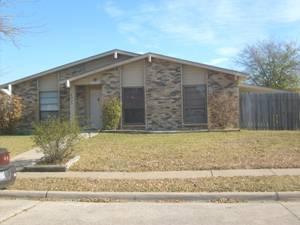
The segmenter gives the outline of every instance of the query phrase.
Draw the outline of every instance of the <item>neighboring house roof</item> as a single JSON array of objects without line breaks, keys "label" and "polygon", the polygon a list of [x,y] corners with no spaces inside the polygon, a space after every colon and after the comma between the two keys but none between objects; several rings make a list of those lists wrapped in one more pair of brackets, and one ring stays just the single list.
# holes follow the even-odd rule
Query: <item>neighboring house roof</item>
[{"label": "neighboring house roof", "polygon": [[289,93],[290,91],[278,89],[271,88],[258,86],[245,84],[240,84],[239,86],[241,91],[244,92],[261,93]]},{"label": "neighboring house roof", "polygon": [[[69,79],[69,81],[77,80],[95,73],[100,72],[107,70],[126,64],[147,58],[151,58],[151,57],[170,61],[183,64],[202,68],[224,73],[230,74],[244,78],[246,78],[248,74],[241,72],[237,71],[209,65],[191,61],[185,60],[164,55],[148,52],[150,53],[140,54],[134,53],[117,49],[115,49],[97,55],[86,58],[70,63],[47,70],[33,75],[4,84],[0,86],[0,88],[6,87],[10,84],[16,84],[28,80],[50,74],[50,73],[57,72],[61,70],[66,69],[79,64],[87,62],[107,56],[116,52],[122,54],[132,56],[132,58],[124,60],[120,62],[101,67],[92,71],[87,72],[73,78]],[[64,82],[66,81],[61,81]]]}]

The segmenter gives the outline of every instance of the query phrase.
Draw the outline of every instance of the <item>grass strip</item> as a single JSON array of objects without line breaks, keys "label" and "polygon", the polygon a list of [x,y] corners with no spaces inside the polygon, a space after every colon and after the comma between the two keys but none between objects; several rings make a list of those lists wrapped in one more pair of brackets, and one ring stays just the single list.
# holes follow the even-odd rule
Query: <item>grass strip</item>
[{"label": "grass strip", "polygon": [[149,180],[118,180],[98,179],[76,178],[27,178],[17,179],[16,183],[9,188],[15,190],[64,191],[80,191],[103,192],[269,192],[300,191],[300,176],[262,176],[260,177],[216,177],[192,179],[171,179]]},{"label": "grass strip", "polygon": [[27,151],[34,147],[34,142],[33,144],[32,136],[28,135],[0,135],[0,147],[5,148],[10,152],[10,156],[13,157],[14,157],[19,154]]}]

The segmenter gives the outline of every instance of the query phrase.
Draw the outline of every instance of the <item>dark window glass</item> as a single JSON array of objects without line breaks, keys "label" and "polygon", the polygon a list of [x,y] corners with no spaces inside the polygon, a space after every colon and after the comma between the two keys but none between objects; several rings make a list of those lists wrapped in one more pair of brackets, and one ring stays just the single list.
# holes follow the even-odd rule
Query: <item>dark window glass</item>
[{"label": "dark window glass", "polygon": [[40,111],[40,119],[41,121],[45,121],[53,118],[57,118],[58,116],[58,111]]},{"label": "dark window glass", "polygon": [[122,98],[123,98],[122,102],[123,108],[123,118],[124,124],[143,124],[145,123],[145,119],[144,98],[144,88],[140,87],[138,88],[123,88]]},{"label": "dark window glass", "polygon": [[58,117],[58,112],[59,108],[58,103],[58,92],[56,91],[43,91],[45,92],[40,92],[40,100],[39,98],[40,104],[40,120],[45,120]]},{"label": "dark window glass", "polygon": [[183,94],[184,116],[184,123],[187,124],[194,124],[207,123],[207,100],[206,85],[198,85],[196,86],[184,86],[183,89]]}]

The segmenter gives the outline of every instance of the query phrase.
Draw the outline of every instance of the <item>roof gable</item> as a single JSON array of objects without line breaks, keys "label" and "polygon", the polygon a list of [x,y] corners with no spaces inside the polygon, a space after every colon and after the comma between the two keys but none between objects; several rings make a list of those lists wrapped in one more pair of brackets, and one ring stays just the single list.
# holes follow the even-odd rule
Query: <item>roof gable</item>
[{"label": "roof gable", "polygon": [[[81,79],[85,77],[89,76],[95,73],[101,72],[121,66],[127,64],[140,60],[148,58],[150,61],[152,57],[164,60],[182,64],[185,65],[189,65],[201,68],[219,72],[229,74],[236,76],[241,76],[239,77],[246,78],[247,74],[238,71],[222,68],[209,65],[191,61],[176,58],[168,56],[158,54],[154,53],[145,53],[147,54],[140,55],[127,60],[121,61],[121,62],[106,66],[96,70],[88,72],[70,79],[68,80],[71,82],[75,80]],[[62,81],[60,82],[64,82],[66,81]]]},{"label": "roof gable", "polygon": [[92,74],[115,68],[116,67],[124,65],[129,63],[148,58],[150,61],[152,57],[155,58],[169,61],[185,65],[189,65],[201,68],[233,75],[243,77],[241,78],[246,78],[247,74],[237,71],[223,68],[205,64],[191,61],[154,53],[151,52],[143,54],[139,54],[125,51],[117,49],[115,49],[100,54],[89,57],[60,66],[20,79],[15,81],[0,85],[0,89],[1,88],[5,87],[10,84],[16,84],[28,80],[51,74],[57,72],[70,69],[73,67],[79,66],[85,63],[91,63],[96,60],[103,58],[110,55],[115,56],[116,52],[118,54],[130,56],[127,59],[116,61],[113,63],[94,66],[91,70],[84,70],[75,76],[71,74],[62,78],[60,82],[64,82],[67,80],[71,81],[83,78]]},{"label": "roof gable", "polygon": [[[74,68],[83,64],[88,63],[92,64],[93,62],[104,58],[109,56],[114,57],[116,53],[120,55],[128,56],[128,58],[139,56],[139,54],[134,53],[121,50],[117,49],[114,49],[109,51],[99,54],[85,58],[69,63],[60,66],[47,70],[16,80],[5,84],[0,85],[0,87],[5,87],[10,84],[15,84],[28,80],[41,77],[47,75],[61,71],[62,71]],[[102,66],[102,67],[113,63],[103,63],[103,65],[98,65],[98,68]],[[119,62],[121,60],[119,60],[115,62]]]}]

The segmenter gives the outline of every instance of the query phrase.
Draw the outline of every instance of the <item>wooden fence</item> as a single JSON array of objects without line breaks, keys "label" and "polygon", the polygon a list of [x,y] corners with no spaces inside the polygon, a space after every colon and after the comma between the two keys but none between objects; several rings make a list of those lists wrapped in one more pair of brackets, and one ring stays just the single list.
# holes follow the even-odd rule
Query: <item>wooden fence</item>
[{"label": "wooden fence", "polygon": [[282,130],[295,130],[300,129],[300,94],[294,93],[272,93],[268,94],[246,93],[241,93],[240,98],[240,127],[248,129],[259,129]]}]

